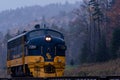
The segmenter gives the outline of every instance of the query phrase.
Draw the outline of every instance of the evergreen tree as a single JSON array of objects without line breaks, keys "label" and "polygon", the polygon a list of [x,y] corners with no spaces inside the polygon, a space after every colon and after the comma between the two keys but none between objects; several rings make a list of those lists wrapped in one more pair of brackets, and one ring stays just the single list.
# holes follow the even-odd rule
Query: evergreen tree
[{"label": "evergreen tree", "polygon": [[74,61],[75,60],[71,59],[70,64],[72,67],[74,65]]},{"label": "evergreen tree", "polygon": [[120,28],[119,27],[117,28],[113,31],[113,36],[111,44],[111,55],[110,55],[112,59],[118,58],[117,57],[117,51],[119,50],[120,44]]},{"label": "evergreen tree", "polygon": [[5,35],[3,43],[4,42],[5,43],[11,38],[13,37],[10,35],[10,31],[9,29]]},{"label": "evergreen tree", "polygon": [[87,44],[85,43],[84,42],[83,47],[81,51],[82,53],[80,55],[80,61],[81,63],[85,63],[88,62],[88,57],[89,57]]},{"label": "evergreen tree", "polygon": [[105,36],[104,39],[103,37],[99,43],[99,45],[96,55],[96,62],[104,62],[110,59],[110,54],[109,56],[107,45],[106,47],[106,43]]}]

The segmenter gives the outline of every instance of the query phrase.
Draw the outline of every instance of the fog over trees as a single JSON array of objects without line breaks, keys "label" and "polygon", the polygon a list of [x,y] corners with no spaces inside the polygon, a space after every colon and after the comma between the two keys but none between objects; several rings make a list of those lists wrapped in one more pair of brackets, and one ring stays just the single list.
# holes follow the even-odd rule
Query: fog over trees
[{"label": "fog over trees", "polygon": [[67,3],[63,5],[61,4],[51,4],[47,6],[43,7],[37,6],[21,8],[19,8],[15,10],[4,11],[0,13],[0,38],[0,67],[1,69],[5,67],[6,57],[6,46],[7,40],[19,34],[24,30],[29,30],[33,29],[34,25],[39,23],[40,24],[46,23],[47,27],[60,31],[64,34],[66,43],[67,44],[66,59],[66,64],[69,64],[80,65],[84,63],[96,63],[108,61],[112,59],[115,59],[120,57],[120,30],[120,23],[119,25],[120,19],[119,15],[120,9],[120,5],[119,7],[120,1],[118,0],[97,0],[99,1],[91,0],[83,0],[83,2],[81,5],[80,3],[72,4]]}]

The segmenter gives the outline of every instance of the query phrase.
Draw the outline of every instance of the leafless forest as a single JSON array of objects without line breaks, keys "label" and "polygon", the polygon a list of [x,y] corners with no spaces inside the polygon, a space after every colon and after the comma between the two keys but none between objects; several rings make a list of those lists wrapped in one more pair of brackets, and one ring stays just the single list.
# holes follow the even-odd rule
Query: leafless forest
[{"label": "leafless forest", "polygon": [[[37,6],[18,8],[14,10],[10,10],[4,11],[0,13],[0,64],[0,73],[3,73],[1,74],[0,75],[1,77],[5,76],[6,64],[6,59],[7,49],[6,44],[7,46],[7,40],[17,35],[21,34],[25,29],[27,31],[32,30],[35,24],[40,24],[42,29],[44,23],[45,24],[46,24],[48,28],[51,28],[60,31],[64,34],[67,45],[66,58],[66,65],[72,65],[70,66],[79,65],[78,67],[72,70],[80,69],[78,68],[81,66],[87,64],[87,65],[91,64],[98,65],[98,66],[99,67],[104,68],[103,66],[99,66],[102,63],[111,65],[113,60],[113,63],[116,58],[119,63],[120,53],[120,8],[119,3],[120,5],[120,0],[83,0],[83,2],[78,2],[74,4],[71,4],[67,2],[64,4],[51,4],[44,7],[38,6]],[[82,67],[83,71],[81,72],[89,72],[89,68],[91,68],[92,67],[88,65],[87,70]],[[118,69],[118,74],[116,75],[120,75],[119,72],[120,69]],[[78,75],[78,76],[81,75],[80,71]],[[104,70],[103,73],[101,71],[101,76],[104,72]],[[98,74],[99,73],[99,69],[94,70],[98,70]],[[68,68],[66,71],[68,70],[68,72],[69,72]],[[118,66],[117,63],[116,66]],[[109,74],[109,69],[108,72]]]}]

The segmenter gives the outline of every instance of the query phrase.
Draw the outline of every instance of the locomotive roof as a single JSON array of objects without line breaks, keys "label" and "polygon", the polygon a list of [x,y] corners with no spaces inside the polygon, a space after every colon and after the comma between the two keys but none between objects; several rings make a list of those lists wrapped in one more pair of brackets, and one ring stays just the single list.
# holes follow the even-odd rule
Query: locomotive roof
[{"label": "locomotive roof", "polygon": [[27,32],[23,33],[12,38],[7,41],[9,42],[18,38],[27,34],[25,33]]},{"label": "locomotive roof", "polygon": [[58,31],[51,29],[46,29],[42,28],[44,29],[36,29],[26,32],[23,33],[12,38],[7,41],[9,42],[18,38],[27,34],[28,33],[41,30],[48,30],[60,33],[63,37],[62,33],[61,33]]}]

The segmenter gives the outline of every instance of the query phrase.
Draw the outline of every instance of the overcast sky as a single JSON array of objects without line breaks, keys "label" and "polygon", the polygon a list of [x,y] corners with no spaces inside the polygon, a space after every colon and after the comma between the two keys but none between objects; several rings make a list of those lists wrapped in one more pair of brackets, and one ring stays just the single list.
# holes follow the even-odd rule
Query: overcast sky
[{"label": "overcast sky", "polygon": [[39,5],[44,6],[51,3],[62,3],[63,4],[67,1],[70,3],[75,3],[77,1],[82,1],[80,0],[0,0],[0,12],[4,10],[13,9],[15,9],[19,7],[31,6],[35,5]]}]

